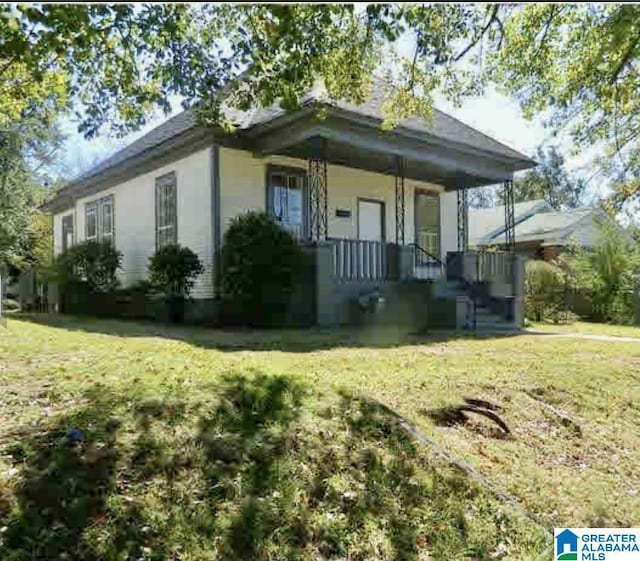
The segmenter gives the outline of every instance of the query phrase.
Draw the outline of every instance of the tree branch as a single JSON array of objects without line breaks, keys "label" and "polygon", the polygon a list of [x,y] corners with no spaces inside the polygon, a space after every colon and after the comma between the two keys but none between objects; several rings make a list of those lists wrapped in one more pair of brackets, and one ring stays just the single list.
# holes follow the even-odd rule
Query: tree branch
[{"label": "tree branch", "polygon": [[554,18],[562,9],[562,7],[559,7],[554,4],[551,4],[550,7],[549,15],[544,25],[543,29],[543,33],[535,53],[534,58],[537,58],[543,47],[545,43]]},{"label": "tree branch", "polygon": [[609,84],[614,84],[625,66],[631,59],[637,46],[640,44],[640,33],[635,36],[635,37],[631,42],[628,47],[623,56],[614,70],[609,80]]},{"label": "tree branch", "polygon": [[499,28],[503,31],[502,23],[497,16],[500,6],[499,4],[493,4],[489,19],[485,25],[472,41],[457,55],[453,58],[453,62],[457,62],[467,55],[469,51],[473,49],[488,31],[493,23],[497,21]]},{"label": "tree branch", "polygon": [[421,33],[422,32],[418,31],[416,39],[416,47],[415,47],[413,59],[411,67],[409,86],[409,90],[413,93],[414,88],[415,84],[415,70],[417,62],[419,52],[420,48],[421,37]]}]

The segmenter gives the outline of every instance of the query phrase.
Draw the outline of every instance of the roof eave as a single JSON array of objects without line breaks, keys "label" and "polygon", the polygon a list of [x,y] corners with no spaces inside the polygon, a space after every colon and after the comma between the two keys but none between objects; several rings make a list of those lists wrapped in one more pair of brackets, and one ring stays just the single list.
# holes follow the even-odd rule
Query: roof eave
[{"label": "roof eave", "polygon": [[183,157],[213,143],[214,133],[212,129],[204,127],[193,127],[110,167],[101,170],[96,173],[68,183],[58,195],[43,205],[42,209],[48,212],[58,213],[72,206],[75,199],[100,191],[120,182],[123,182],[138,174],[145,164],[159,160],[170,155],[170,161]]}]

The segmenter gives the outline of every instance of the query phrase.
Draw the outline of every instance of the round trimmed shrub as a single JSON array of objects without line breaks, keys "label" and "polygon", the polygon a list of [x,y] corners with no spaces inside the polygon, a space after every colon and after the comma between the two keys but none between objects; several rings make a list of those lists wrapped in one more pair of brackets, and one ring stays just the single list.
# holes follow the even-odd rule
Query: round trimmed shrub
[{"label": "round trimmed shrub", "polygon": [[190,248],[181,246],[177,244],[171,244],[158,249],[150,258],[149,267],[149,284],[172,299],[183,299],[188,298],[195,283],[196,278],[204,272],[204,268],[198,256]]},{"label": "round trimmed shrub", "polygon": [[54,276],[62,292],[67,292],[71,287],[81,285],[86,287],[90,292],[106,293],[114,290],[118,287],[117,270],[121,267],[122,253],[116,250],[110,242],[84,241],[69,248],[60,254],[54,262]]},{"label": "round trimmed shrub", "polygon": [[227,314],[227,319],[251,325],[274,325],[284,322],[288,311],[290,296],[295,289],[302,267],[302,255],[299,246],[292,236],[264,212],[248,212],[235,218],[225,234],[222,253],[222,286]]}]

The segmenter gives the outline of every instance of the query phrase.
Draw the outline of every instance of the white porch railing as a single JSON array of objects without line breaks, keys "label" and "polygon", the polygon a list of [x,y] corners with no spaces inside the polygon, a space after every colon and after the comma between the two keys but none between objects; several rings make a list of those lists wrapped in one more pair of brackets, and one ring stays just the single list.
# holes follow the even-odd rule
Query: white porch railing
[{"label": "white porch railing", "polygon": [[477,280],[481,282],[497,282],[506,284],[513,282],[514,274],[514,257],[512,254],[503,252],[478,252],[477,257]]},{"label": "white porch railing", "polygon": [[333,251],[334,277],[343,280],[383,280],[387,279],[388,249],[388,244],[383,242],[360,240],[339,239],[333,240]]}]

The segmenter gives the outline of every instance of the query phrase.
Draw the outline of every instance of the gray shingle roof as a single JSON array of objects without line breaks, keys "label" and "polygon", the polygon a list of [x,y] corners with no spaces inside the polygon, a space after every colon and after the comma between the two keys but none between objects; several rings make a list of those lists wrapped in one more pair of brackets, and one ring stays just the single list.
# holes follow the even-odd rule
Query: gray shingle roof
[{"label": "gray shingle roof", "polygon": [[[597,232],[597,221],[602,218],[606,219],[604,213],[597,207],[587,206],[565,211],[556,211],[543,200],[539,199],[514,204],[516,226],[515,231],[515,243],[533,241],[544,243],[552,243],[567,244],[572,241],[572,236],[578,234],[579,241],[584,245],[593,245]],[[470,244],[472,247],[505,244],[504,225],[504,206],[498,206],[487,209],[471,209],[469,215]]]},{"label": "gray shingle roof", "polygon": [[[515,238],[517,242],[534,241],[562,241],[569,237],[571,233],[584,218],[598,212],[598,211],[590,207],[584,207],[567,211],[555,211],[536,214],[516,225]],[[504,232],[493,239],[493,243],[504,243]]]},{"label": "gray shingle roof", "polygon": [[[484,245],[494,243],[494,237],[504,230],[505,224],[505,207],[501,205],[489,208],[473,209],[469,209],[469,242],[471,246]],[[517,224],[536,213],[543,212],[548,212],[553,209],[543,198],[534,200],[519,202],[514,205],[514,217]]]},{"label": "gray shingle roof", "polygon": [[133,157],[141,154],[145,151],[181,134],[197,125],[194,113],[190,110],[186,110],[176,115],[153,129],[143,136],[104,160],[94,167],[74,180],[74,182],[94,176],[105,170],[116,166]]},{"label": "gray shingle roof", "polygon": [[[443,112],[435,109],[430,123],[418,118],[406,119],[400,123],[400,127],[413,131],[430,135],[446,141],[455,142],[504,157],[525,161],[531,161],[528,157],[469,126]],[[194,111],[190,109],[182,112],[166,121],[123,149],[117,152],[81,176],[75,179],[72,184],[95,176],[108,169],[116,167],[129,159],[140,155],[146,151],[186,132],[198,126]],[[371,97],[364,104],[356,105],[345,102],[328,102],[321,86],[314,87],[302,101],[303,105],[316,102],[327,103],[340,109],[375,119],[382,120],[383,89],[378,85],[372,89]],[[242,130],[246,130],[282,116],[286,112],[277,103],[267,108],[259,108],[245,112],[227,109],[227,116]]]},{"label": "gray shingle roof", "polygon": [[[456,142],[499,155],[520,160],[530,160],[527,156],[509,147],[439,110],[434,108],[431,120],[427,121],[417,117],[406,119],[400,122],[399,126],[410,130],[429,134],[444,140]],[[336,105],[343,109],[382,120],[382,108],[384,100],[384,90],[379,86],[373,88],[371,97],[360,106],[340,101]]]}]

